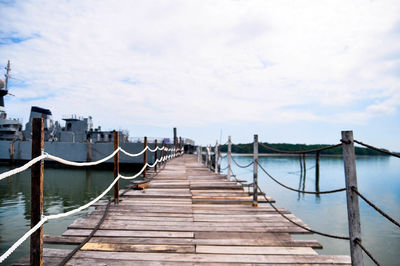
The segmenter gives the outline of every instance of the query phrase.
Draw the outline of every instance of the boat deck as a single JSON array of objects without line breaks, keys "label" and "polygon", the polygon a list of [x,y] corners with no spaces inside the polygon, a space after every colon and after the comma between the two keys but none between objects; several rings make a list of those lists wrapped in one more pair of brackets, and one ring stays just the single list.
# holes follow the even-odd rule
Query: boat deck
[{"label": "boat deck", "polygon": [[[211,172],[204,166],[198,163],[194,155],[185,155],[169,162],[163,170],[153,179],[145,190],[131,190],[124,194],[119,205],[111,205],[105,220],[92,238],[69,260],[68,265],[226,265],[283,264],[325,264],[336,265],[351,264],[349,256],[318,255],[314,249],[323,247],[315,240],[294,240],[290,233],[308,233],[307,231],[296,226],[286,220],[274,210],[265,204],[261,204],[257,207],[252,207],[252,196],[236,182],[228,181],[225,175],[218,175]],[[105,208],[105,204],[98,204],[96,210],[85,218],[81,218],[72,223],[61,237],[46,236],[44,242],[78,244],[89,235],[102,216]],[[44,265],[58,264],[70,251],[59,249],[44,249]],[[307,226],[287,210],[279,209],[300,224]]]}]

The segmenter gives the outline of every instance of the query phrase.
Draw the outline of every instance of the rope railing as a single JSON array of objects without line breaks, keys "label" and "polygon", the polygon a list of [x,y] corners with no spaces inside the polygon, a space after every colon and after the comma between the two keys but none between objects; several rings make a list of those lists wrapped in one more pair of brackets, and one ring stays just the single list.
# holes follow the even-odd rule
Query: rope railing
[{"label": "rope railing", "polygon": [[232,157],[231,156],[232,161],[239,167],[242,168],[246,168],[254,164],[254,162],[252,162],[247,165],[242,165],[238,164],[236,160]]},{"label": "rope railing", "polygon": [[361,241],[360,241],[357,237],[354,241],[364,252],[376,265],[380,266],[380,264],[367,249],[362,245]]},{"label": "rope railing", "polygon": [[266,149],[279,153],[286,154],[300,154],[313,153],[331,149],[338,147],[342,145],[341,143],[320,148],[307,150],[291,151],[280,150],[264,144],[260,142],[259,143],[257,143]]},{"label": "rope railing", "polygon": [[36,163],[48,157],[44,154],[41,155],[31,160],[22,166],[8,171],[0,174],[0,181],[5,178],[17,174],[26,170]]},{"label": "rope railing", "polygon": [[[263,196],[268,204],[279,214],[284,218],[293,224],[309,232],[314,233],[319,235],[328,237],[336,239],[349,240],[351,239],[349,237],[336,235],[326,233],[314,230],[304,226],[292,220],[280,211],[268,198],[264,192],[263,195]],[[259,186],[257,183],[257,187],[260,192],[263,192]]]},{"label": "rope railing", "polygon": [[400,223],[393,218],[391,217],[378,207],[373,203],[367,199],[364,195],[360,193],[356,187],[351,187],[352,190],[361,198],[369,205],[373,208],[379,213],[391,222],[397,226],[400,227]]},{"label": "rope railing", "polygon": [[365,147],[369,148],[369,149],[377,151],[385,154],[399,158],[400,158],[400,154],[393,153],[386,150],[375,147],[357,140],[354,140],[354,142]]},{"label": "rope railing", "polygon": [[121,152],[131,157],[139,156],[148,150],[152,152],[159,150],[169,151],[173,153],[156,159],[154,163],[150,164],[146,162],[139,172],[132,176],[124,176],[119,174],[107,188],[97,197],[88,203],[70,211],[63,213],[45,216],[43,215],[39,222],[28,231],[9,248],[4,254],[0,256],[0,264],[13,253],[22,243],[42,226],[47,221],[61,218],[69,216],[88,208],[105,196],[114,186],[120,179],[132,180],[138,178],[148,167],[151,168],[155,167],[158,163],[162,163],[180,155],[184,154],[184,148],[179,149],[163,147],[161,148],[157,147],[152,150],[147,146],[140,152],[135,154],[130,153],[118,146],[111,154],[95,162],[73,162],[50,154],[42,151],[43,154],[31,160],[22,166],[18,168],[0,174],[0,180],[17,174],[26,170],[35,164],[45,159],[50,159],[65,165],[75,166],[77,167],[92,166],[100,164],[114,157],[117,153]]},{"label": "rope railing", "polygon": [[[300,193],[317,195],[335,193],[346,191],[347,197],[347,209],[349,220],[349,236],[343,236],[330,234],[313,230],[292,220],[283,213],[270,202],[264,193],[263,195],[266,201],[274,210],[291,223],[309,232],[328,237],[345,240],[350,240],[352,262],[357,261],[362,261],[362,253],[364,252],[376,265],[380,265],[379,263],[365,247],[361,243],[361,236],[359,210],[358,197],[362,198],[365,202],[396,226],[400,227],[400,222],[393,218],[378,207],[357,190],[356,157],[356,150],[354,146],[355,143],[374,151],[380,152],[384,154],[400,158],[400,153],[391,152],[385,149],[378,148],[354,139],[352,131],[342,131],[341,136],[340,143],[319,148],[304,150],[288,151],[275,148],[263,143],[258,142],[258,135],[254,135],[253,150],[253,161],[247,165],[240,165],[232,156],[232,144],[230,135],[228,138],[228,151],[225,156],[220,156],[221,159],[227,157],[228,165],[221,170],[228,170],[228,176],[236,177],[232,170],[231,161],[240,168],[246,168],[254,164],[258,165],[253,170],[253,181],[252,186],[254,190],[252,195],[256,195],[261,190],[258,184],[258,167],[270,178],[275,182],[286,189]],[[300,162],[300,167],[302,174],[311,169],[315,168],[316,181],[316,191],[305,191],[303,181],[303,190],[293,188],[284,184],[270,174],[258,161],[259,156],[258,147],[260,146],[271,151],[283,154],[296,154],[301,155]],[[324,191],[319,191],[319,164],[321,151],[337,148],[341,146],[345,172],[345,179],[346,187],[342,188]],[[305,158],[306,153],[316,153],[316,164],[306,169]],[[253,197],[253,206],[257,208],[258,204],[257,197]],[[247,185],[250,192],[250,184]],[[290,174],[295,172],[287,172]]]},{"label": "rope railing", "polygon": [[326,191],[316,192],[310,191],[306,191],[295,189],[285,185],[284,184],[280,182],[266,171],[258,162],[258,167],[270,178],[275,182],[285,188],[292,191],[308,194],[327,194],[341,192],[346,190],[346,188],[337,189]]}]

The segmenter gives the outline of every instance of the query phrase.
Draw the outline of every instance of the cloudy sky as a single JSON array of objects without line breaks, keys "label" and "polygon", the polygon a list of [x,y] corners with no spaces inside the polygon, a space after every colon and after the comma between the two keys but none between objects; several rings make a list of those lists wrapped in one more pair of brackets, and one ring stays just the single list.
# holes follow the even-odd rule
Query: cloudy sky
[{"label": "cloudy sky", "polygon": [[85,1],[75,0],[63,1],[41,0],[14,1],[0,0],[0,65],[4,67],[9,59],[12,64],[10,90],[16,97],[6,96],[6,106],[9,116],[28,120],[30,106],[35,105],[51,109],[55,119],[60,120],[63,115],[74,114],[93,117],[95,125],[102,125],[102,129],[129,129],[131,136],[172,136],[172,127],[177,126],[179,135],[195,139],[200,144],[213,143],[222,136],[223,143],[230,134],[234,142],[250,142],[256,132],[261,141],[301,143],[338,143],[341,130],[353,129],[356,138],[377,146],[400,151],[400,1],[365,1],[265,1]]}]

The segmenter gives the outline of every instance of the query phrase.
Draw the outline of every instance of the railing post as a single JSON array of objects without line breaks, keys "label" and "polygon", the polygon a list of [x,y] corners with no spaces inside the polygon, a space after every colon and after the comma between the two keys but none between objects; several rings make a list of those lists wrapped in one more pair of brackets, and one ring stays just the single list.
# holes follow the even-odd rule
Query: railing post
[{"label": "railing post", "polygon": [[[43,160],[39,163],[34,164],[31,168],[31,228],[35,226],[41,219],[43,211],[43,180],[44,164]],[[32,151],[31,153],[32,159],[37,157],[41,155],[43,151],[44,147],[44,127],[43,118],[33,118],[32,123]],[[30,244],[30,265],[42,265],[43,261],[43,225],[38,230],[31,235]]]},{"label": "railing post", "polygon": [[[119,152],[117,152],[114,156],[114,179],[118,178],[119,172]],[[119,202],[119,181],[117,181],[114,186],[114,194],[115,204],[118,204]],[[114,150],[117,150],[119,146],[119,132],[115,131],[114,132]]]},{"label": "railing post", "polygon": [[200,161],[201,155],[200,150],[200,146],[197,146],[197,157],[198,163],[202,162]]},{"label": "railing post", "polygon": [[217,140],[214,150],[215,156],[214,160],[215,158],[215,167],[214,172],[217,173],[218,173],[218,158],[219,160],[218,155],[218,142]]},{"label": "railing post", "polygon": [[227,156],[228,166],[228,170],[227,175],[229,181],[231,178],[231,136],[228,136],[228,145]]},{"label": "railing post", "polygon": [[359,209],[358,196],[353,190],[353,188],[357,189],[357,179],[356,170],[355,153],[353,137],[353,131],[341,131],[342,139],[342,145],[344,165],[345,177],[346,188],[347,204],[348,220],[350,243],[351,258],[352,264],[354,266],[364,265],[363,260],[363,256],[361,247],[356,243],[357,240],[361,242],[361,235],[360,214]]},{"label": "railing post", "polygon": [[[144,155],[143,164],[144,165],[145,168],[143,172],[143,178],[147,177],[146,176],[146,171],[147,167],[145,167],[145,166],[147,163],[147,150],[146,150],[143,155]],[[148,147],[147,146],[147,138],[145,135],[144,140],[144,148]]]},{"label": "railing post", "polygon": [[166,162],[164,159],[164,158],[166,155],[166,150],[165,152],[166,146],[166,144],[164,140],[163,139],[162,146],[165,148],[163,149],[161,154],[163,159],[162,163],[165,164]]},{"label": "railing post", "polygon": [[316,152],[316,168],[315,172],[316,182],[316,192],[319,192],[319,181],[320,173],[319,175],[320,170],[319,172],[320,158],[320,151]]},{"label": "railing post", "polygon": [[258,205],[258,135],[254,135],[253,152],[253,207],[257,207]]},{"label": "railing post", "polygon": [[[154,163],[156,163],[156,162],[158,159],[157,154],[158,156],[157,147],[158,149],[157,143],[157,139],[155,139],[154,146],[155,151],[154,154]],[[156,173],[157,171],[157,164],[155,164],[154,170]]]}]

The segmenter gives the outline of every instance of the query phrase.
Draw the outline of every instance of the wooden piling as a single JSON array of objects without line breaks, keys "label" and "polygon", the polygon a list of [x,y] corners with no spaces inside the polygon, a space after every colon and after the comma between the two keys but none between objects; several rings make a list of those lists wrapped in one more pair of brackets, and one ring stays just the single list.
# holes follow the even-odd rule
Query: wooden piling
[{"label": "wooden piling", "polygon": [[[114,179],[118,178],[119,172],[119,152],[117,152],[114,156]],[[115,199],[114,203],[117,204],[119,203],[119,181],[117,181],[114,186],[114,199]],[[119,134],[118,130],[113,132],[114,136],[114,150],[117,150],[119,146]]]},{"label": "wooden piling", "polygon": [[214,157],[215,161],[214,172],[217,173],[218,173],[218,143],[217,141],[214,149],[215,157],[215,159]]},{"label": "wooden piling", "polygon": [[253,207],[257,207],[258,205],[258,135],[254,135],[253,152]]},{"label": "wooden piling", "polygon": [[176,149],[178,140],[177,137],[177,128],[175,127],[173,128],[174,142],[174,146]]},{"label": "wooden piling", "polygon": [[[157,140],[158,139],[155,139],[154,146],[155,151],[154,154],[154,163],[156,163],[156,162],[158,159],[158,152],[157,147],[158,149]],[[156,173],[157,171],[157,164],[155,164],[154,170]]]},{"label": "wooden piling", "polygon": [[232,161],[231,156],[231,136],[228,136],[228,149],[227,153],[228,163],[228,170],[227,175],[229,181],[231,178],[231,159]]},{"label": "wooden piling", "polygon": [[[143,163],[144,167],[145,167],[145,168],[143,172],[143,178],[147,177],[146,176],[146,172],[147,166],[146,168],[145,166],[147,164],[147,150],[146,150],[143,155],[144,156]],[[147,146],[147,138],[145,135],[144,140],[144,148],[148,147]]]},{"label": "wooden piling", "polygon": [[346,190],[347,204],[348,220],[350,243],[350,248],[352,265],[357,266],[364,265],[363,260],[363,256],[361,247],[356,243],[357,240],[361,242],[361,235],[360,214],[359,209],[358,196],[353,190],[353,188],[357,189],[357,176],[356,172],[355,151],[352,131],[341,131],[343,145],[342,146],[344,164],[345,176]]},{"label": "wooden piling", "polygon": [[316,192],[319,192],[319,181],[320,173],[319,169],[320,161],[320,152],[318,152],[320,151],[316,152],[316,164],[315,177],[316,185],[315,183],[315,188]]},{"label": "wooden piling", "polygon": [[[43,211],[43,182],[44,164],[43,160],[35,164],[31,168],[31,228],[40,222]],[[37,157],[41,155],[43,151],[44,147],[44,125],[43,118],[32,118],[32,151],[31,153],[32,159]],[[43,225],[38,230],[31,235],[30,244],[30,265],[43,265]]]}]

